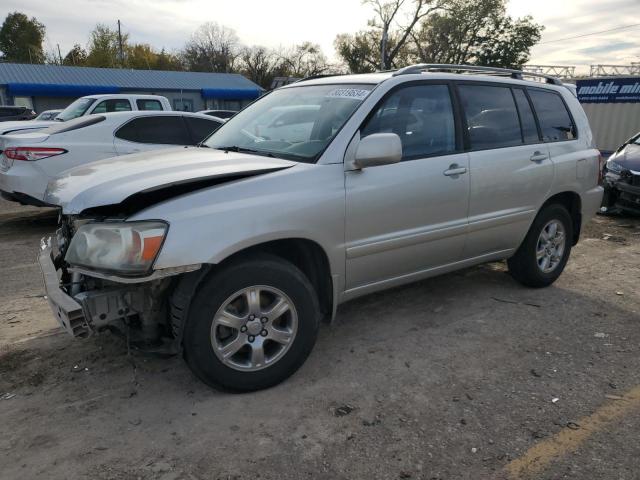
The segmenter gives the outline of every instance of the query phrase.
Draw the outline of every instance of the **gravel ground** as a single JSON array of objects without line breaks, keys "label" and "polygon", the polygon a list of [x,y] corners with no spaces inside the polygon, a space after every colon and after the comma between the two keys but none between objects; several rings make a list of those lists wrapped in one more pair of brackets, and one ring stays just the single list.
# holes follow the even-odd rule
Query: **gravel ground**
[{"label": "gravel ground", "polygon": [[[252,479],[507,479],[505,467],[535,445],[568,428],[585,431],[584,419],[608,402],[614,402],[640,383],[640,298],[637,287],[640,276],[640,220],[597,217],[588,228],[558,283],[542,291],[523,288],[511,280],[503,263],[493,263],[362,298],[341,307],[336,323],[322,327],[314,352],[297,374],[280,386],[254,394],[234,395],[212,391],[195,379],[180,358],[161,359],[128,353],[122,340],[106,333],[80,342],[60,331],[48,310],[35,257],[40,237],[55,230],[56,212],[22,208],[0,201],[0,476],[4,479]],[[637,432],[640,427],[640,409],[629,408],[625,415],[590,430],[588,438],[574,450],[557,455],[532,479],[637,479],[640,465]]]}]

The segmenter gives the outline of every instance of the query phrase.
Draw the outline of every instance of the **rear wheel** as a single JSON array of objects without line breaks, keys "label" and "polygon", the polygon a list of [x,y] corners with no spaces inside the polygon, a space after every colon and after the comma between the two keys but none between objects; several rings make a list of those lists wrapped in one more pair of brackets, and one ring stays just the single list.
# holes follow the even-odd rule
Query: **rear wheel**
[{"label": "rear wheel", "polygon": [[549,286],[560,276],[569,258],[572,244],[573,232],[571,217],[564,206],[557,204],[552,204],[545,207],[539,212],[522,244],[514,256],[508,260],[509,271],[516,280],[527,286],[537,288]]},{"label": "rear wheel", "polygon": [[319,310],[317,298],[312,286],[304,274],[292,264],[273,256],[261,255],[243,261],[235,262],[221,269],[204,282],[193,300],[185,330],[184,341],[185,358],[192,371],[204,382],[214,387],[235,391],[252,391],[270,387],[284,380],[296,371],[306,359],[315,343],[319,322]]}]

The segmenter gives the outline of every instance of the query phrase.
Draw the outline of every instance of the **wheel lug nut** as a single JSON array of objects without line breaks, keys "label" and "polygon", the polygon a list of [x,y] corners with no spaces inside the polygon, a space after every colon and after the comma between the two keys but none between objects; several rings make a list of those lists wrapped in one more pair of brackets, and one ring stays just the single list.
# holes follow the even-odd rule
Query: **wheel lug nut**
[{"label": "wheel lug nut", "polygon": [[240,330],[243,333],[247,331],[247,327],[246,326],[242,326]]},{"label": "wheel lug nut", "polygon": [[261,332],[261,335],[264,337],[266,337],[268,334],[267,330],[265,329],[264,328]]},{"label": "wheel lug nut", "polygon": [[268,318],[266,317],[262,317],[261,320],[262,323],[264,324],[268,322]]},{"label": "wheel lug nut", "polygon": [[249,342],[254,342],[255,338],[253,335],[250,335],[248,338]]},{"label": "wheel lug nut", "polygon": [[248,319],[249,318],[250,321],[251,319],[251,321],[255,319],[255,316],[253,315],[249,315]]}]

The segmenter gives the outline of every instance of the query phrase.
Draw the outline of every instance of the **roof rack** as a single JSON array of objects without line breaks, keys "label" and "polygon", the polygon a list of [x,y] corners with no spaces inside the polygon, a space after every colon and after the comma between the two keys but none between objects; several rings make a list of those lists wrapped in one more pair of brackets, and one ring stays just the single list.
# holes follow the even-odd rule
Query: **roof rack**
[{"label": "roof rack", "polygon": [[316,74],[305,77],[298,80],[292,83],[299,83],[305,81],[316,79],[323,78],[338,76],[342,76],[344,74],[336,73],[328,74]]},{"label": "roof rack", "polygon": [[544,79],[547,83],[557,85],[563,85],[561,81],[557,78],[552,76],[533,72],[525,72],[518,70],[493,67],[466,65],[444,64],[416,64],[399,69],[394,72],[392,76],[421,73],[427,71],[446,71],[459,72],[484,73],[510,77],[516,79],[522,80],[524,76]]}]

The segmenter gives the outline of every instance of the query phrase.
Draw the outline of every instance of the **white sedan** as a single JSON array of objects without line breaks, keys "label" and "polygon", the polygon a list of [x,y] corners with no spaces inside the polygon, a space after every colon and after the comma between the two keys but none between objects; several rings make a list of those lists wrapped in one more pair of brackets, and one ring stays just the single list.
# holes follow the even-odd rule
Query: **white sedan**
[{"label": "white sedan", "polygon": [[43,199],[48,182],[67,169],[98,160],[133,153],[182,145],[197,145],[224,123],[223,119],[195,113],[165,111],[134,111],[85,116],[36,131],[0,135],[0,194],[3,198],[29,205],[46,206]]}]

